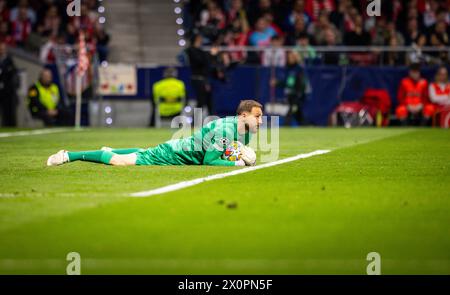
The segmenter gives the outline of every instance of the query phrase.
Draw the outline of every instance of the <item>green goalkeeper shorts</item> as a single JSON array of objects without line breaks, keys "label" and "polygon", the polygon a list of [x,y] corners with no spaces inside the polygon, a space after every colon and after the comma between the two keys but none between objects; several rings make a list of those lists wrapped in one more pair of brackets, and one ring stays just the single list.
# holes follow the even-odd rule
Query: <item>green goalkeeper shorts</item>
[{"label": "green goalkeeper shorts", "polygon": [[155,147],[150,148],[136,152],[137,157],[136,161],[136,165],[183,165],[188,164],[177,157],[173,150],[171,145],[167,143],[163,143]]},{"label": "green goalkeeper shorts", "polygon": [[158,146],[146,149],[139,150],[141,151],[136,152],[137,157],[136,161],[136,165],[142,166],[149,165],[163,165],[160,160],[161,159],[162,159],[164,154],[163,149],[162,149]]}]

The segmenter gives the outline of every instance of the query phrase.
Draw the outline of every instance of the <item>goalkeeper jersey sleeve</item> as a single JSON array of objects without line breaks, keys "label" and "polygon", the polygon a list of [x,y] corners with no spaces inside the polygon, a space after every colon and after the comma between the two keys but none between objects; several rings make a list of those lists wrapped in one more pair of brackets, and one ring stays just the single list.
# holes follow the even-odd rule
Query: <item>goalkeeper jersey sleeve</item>
[{"label": "goalkeeper jersey sleeve", "polygon": [[203,165],[222,166],[235,166],[235,162],[222,159],[221,158],[222,152],[209,151],[205,153],[205,154],[203,162]]}]

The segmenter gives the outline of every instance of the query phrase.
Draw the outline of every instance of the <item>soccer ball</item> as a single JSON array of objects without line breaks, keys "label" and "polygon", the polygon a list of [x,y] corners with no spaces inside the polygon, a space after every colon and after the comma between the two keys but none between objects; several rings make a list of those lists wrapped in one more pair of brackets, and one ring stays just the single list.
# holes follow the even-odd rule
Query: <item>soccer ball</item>
[{"label": "soccer ball", "polygon": [[233,141],[227,146],[223,154],[222,155],[222,159],[230,161],[236,161],[240,160],[242,156],[242,152],[241,150],[244,146],[241,142],[237,141]]}]

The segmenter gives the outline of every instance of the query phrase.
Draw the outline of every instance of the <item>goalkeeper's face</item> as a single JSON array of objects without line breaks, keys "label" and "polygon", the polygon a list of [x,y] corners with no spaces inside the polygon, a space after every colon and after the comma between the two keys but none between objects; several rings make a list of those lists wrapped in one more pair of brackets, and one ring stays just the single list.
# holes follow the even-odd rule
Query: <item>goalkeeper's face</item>
[{"label": "goalkeeper's face", "polygon": [[259,128],[262,124],[262,116],[263,114],[261,108],[257,107],[253,107],[251,111],[252,112],[245,112],[243,113],[244,121],[246,128],[249,132],[253,133],[257,133],[257,132]]}]

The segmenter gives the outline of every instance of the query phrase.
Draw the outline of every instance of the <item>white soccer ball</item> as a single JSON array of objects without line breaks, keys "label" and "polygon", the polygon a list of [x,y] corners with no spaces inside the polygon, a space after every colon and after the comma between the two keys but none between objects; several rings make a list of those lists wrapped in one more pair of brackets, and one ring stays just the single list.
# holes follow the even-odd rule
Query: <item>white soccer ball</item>
[{"label": "white soccer ball", "polygon": [[222,159],[235,162],[241,160],[242,154],[242,148],[245,147],[241,142],[237,141],[233,141],[227,146],[223,154],[222,155]]}]

